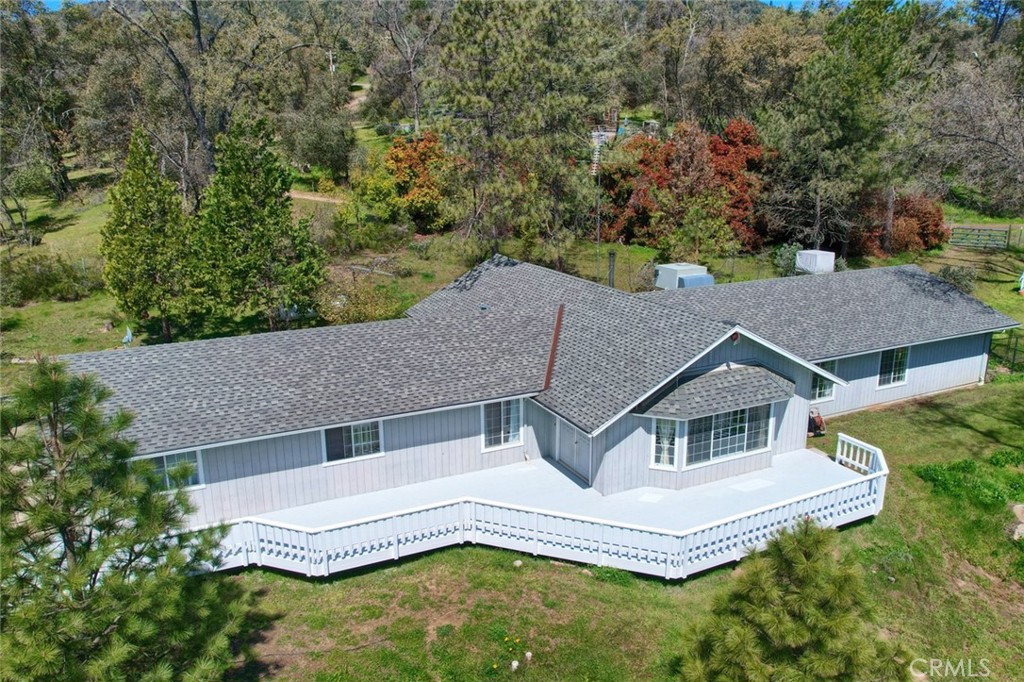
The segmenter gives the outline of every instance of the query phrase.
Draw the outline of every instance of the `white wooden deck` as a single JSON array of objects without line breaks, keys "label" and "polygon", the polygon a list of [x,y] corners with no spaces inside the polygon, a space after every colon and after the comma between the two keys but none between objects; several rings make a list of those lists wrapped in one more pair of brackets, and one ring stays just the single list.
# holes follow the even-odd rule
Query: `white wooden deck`
[{"label": "white wooden deck", "polygon": [[882,507],[887,469],[880,450],[841,434],[837,462],[809,449],[777,455],[768,469],[678,491],[646,487],[606,496],[584,487],[549,461],[537,460],[360,495],[292,508],[234,521],[223,544],[223,568],[260,565],[319,576],[450,545],[471,542],[677,579],[742,557],[752,548],[760,548],[777,529],[794,525],[801,517],[812,516],[825,525],[841,525],[877,514]]}]

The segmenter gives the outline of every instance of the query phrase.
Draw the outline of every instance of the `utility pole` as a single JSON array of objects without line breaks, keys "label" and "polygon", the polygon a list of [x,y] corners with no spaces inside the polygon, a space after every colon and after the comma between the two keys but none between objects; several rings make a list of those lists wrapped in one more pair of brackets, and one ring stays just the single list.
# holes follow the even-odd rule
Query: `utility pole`
[{"label": "utility pole", "polygon": [[595,280],[600,282],[600,271],[601,257],[600,253],[601,235],[601,211],[600,213],[601,199],[600,174],[599,175],[601,149],[603,142],[602,132],[600,129],[596,132],[592,133],[592,143],[594,148],[592,158],[592,162],[590,170],[592,177],[596,177],[596,196],[595,200],[596,210],[596,249]]}]

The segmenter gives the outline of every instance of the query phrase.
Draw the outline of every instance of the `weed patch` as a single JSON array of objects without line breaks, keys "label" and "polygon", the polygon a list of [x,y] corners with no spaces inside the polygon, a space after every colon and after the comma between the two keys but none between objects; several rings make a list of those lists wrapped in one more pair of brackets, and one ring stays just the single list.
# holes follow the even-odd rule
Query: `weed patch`
[{"label": "weed patch", "polygon": [[[996,452],[986,460],[963,459],[948,463],[912,466],[911,470],[924,481],[930,484],[934,493],[953,499],[962,515],[961,522],[976,527],[985,526],[988,519],[979,517],[979,512],[997,522],[1005,514],[1010,522],[1007,507],[1012,503],[1024,502],[1024,448],[1005,448]],[[1013,541],[1006,539],[1017,551],[1012,561],[1012,574],[1018,580],[1024,583],[1024,540]],[[999,541],[991,538],[990,543]]]}]

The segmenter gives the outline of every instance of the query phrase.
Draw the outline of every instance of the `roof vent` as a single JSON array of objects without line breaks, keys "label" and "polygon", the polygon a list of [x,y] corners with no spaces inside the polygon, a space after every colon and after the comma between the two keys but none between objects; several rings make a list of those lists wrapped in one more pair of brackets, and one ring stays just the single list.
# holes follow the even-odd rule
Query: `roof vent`
[{"label": "roof vent", "polygon": [[835,262],[835,253],[821,250],[802,250],[797,252],[796,259],[796,268],[799,272],[812,274],[829,273],[834,272]]},{"label": "roof vent", "polygon": [[488,304],[480,304],[479,309],[484,312],[485,312],[489,311],[491,306]]}]

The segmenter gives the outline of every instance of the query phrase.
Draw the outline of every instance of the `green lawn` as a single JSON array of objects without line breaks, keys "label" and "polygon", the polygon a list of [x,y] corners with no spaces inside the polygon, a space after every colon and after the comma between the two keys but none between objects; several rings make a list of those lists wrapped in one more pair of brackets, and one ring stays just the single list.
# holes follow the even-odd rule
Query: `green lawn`
[{"label": "green lawn", "polygon": [[[324,580],[310,580],[258,570],[243,571],[234,578],[259,595],[251,661],[232,676],[237,680],[477,680],[483,677],[576,680],[669,680],[683,629],[707,609],[711,599],[726,583],[733,568],[725,567],[682,582],[669,583],[612,570],[592,569],[468,545]],[[1008,509],[989,517],[964,512],[936,494],[908,468],[912,465],[983,456],[1006,444],[1024,448],[1024,383],[1007,383],[966,390],[883,410],[868,411],[830,421],[830,432],[844,431],[883,447],[891,468],[885,509],[879,518],[843,530],[840,545],[862,565],[877,600],[877,618],[885,631],[922,657],[987,658],[995,680],[1013,679],[1024,666],[1024,587],[1006,578],[1021,550],[1013,548],[1005,531],[1012,517]],[[513,676],[508,666],[513,655],[521,659],[525,649],[534,653],[533,665]],[[829,452],[835,447],[832,436],[816,444]]]},{"label": "green lawn", "polygon": [[1011,214],[995,215],[980,212],[970,208],[944,202],[943,207],[944,216],[947,223],[977,225],[1003,225],[1012,224],[1019,225],[1024,224],[1024,216]]}]

